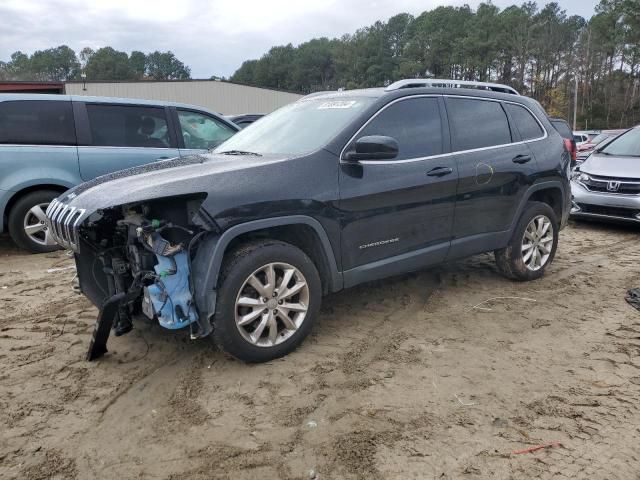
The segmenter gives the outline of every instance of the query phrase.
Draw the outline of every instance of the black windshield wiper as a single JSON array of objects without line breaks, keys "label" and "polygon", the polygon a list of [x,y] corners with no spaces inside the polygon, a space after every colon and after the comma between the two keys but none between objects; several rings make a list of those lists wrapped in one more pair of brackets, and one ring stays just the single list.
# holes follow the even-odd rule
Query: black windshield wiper
[{"label": "black windshield wiper", "polygon": [[228,150],[230,151],[219,152],[220,154],[227,155],[239,155],[258,156],[262,156],[261,154],[254,152],[238,150]]},{"label": "black windshield wiper", "polygon": [[602,151],[598,152],[597,153],[604,155],[610,156],[629,157],[640,157],[640,155],[636,154],[625,154],[613,153]]}]

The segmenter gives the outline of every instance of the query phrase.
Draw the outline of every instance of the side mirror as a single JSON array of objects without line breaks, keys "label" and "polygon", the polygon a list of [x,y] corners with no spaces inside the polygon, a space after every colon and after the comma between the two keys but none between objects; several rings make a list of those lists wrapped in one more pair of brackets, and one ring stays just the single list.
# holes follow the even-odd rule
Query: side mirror
[{"label": "side mirror", "polygon": [[349,161],[370,160],[391,160],[397,157],[399,149],[397,140],[392,137],[386,136],[373,135],[362,137],[355,142],[355,150],[348,151],[345,155],[345,160]]}]

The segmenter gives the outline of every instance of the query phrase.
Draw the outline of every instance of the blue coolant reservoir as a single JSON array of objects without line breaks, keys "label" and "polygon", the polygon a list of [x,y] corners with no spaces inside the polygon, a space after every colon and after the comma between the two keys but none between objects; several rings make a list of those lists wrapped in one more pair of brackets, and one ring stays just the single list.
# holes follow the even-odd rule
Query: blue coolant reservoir
[{"label": "blue coolant reservoir", "polygon": [[161,326],[170,329],[179,329],[197,321],[198,317],[191,295],[189,285],[189,265],[186,251],[182,251],[171,257],[156,255],[158,263],[154,268],[159,280],[155,283],[147,287],[148,295]]}]

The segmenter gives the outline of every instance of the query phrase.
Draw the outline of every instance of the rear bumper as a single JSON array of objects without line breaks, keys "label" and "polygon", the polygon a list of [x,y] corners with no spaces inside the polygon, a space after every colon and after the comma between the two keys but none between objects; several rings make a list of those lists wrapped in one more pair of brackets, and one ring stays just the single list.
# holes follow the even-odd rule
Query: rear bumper
[{"label": "rear bumper", "polygon": [[612,220],[633,223],[640,223],[640,195],[612,194],[614,193],[593,192],[588,190],[579,183],[571,181],[572,198],[571,217],[577,217]]}]

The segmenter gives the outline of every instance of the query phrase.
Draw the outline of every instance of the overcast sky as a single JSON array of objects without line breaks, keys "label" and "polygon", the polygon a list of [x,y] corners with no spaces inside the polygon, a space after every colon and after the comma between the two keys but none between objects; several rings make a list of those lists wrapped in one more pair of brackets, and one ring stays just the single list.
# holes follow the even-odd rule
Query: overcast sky
[{"label": "overcast sky", "polygon": [[[415,15],[439,5],[460,5],[467,3],[475,9],[480,0],[400,0],[386,1],[362,0],[116,0],[0,0],[0,60],[8,60],[11,53],[18,50],[29,54],[36,50],[66,44],[78,52],[86,45],[95,49],[104,46],[111,46],[119,50],[163,51],[170,50],[191,69],[193,78],[208,78],[213,75],[229,76],[247,59],[258,58],[272,46],[290,43],[295,45],[315,37],[336,37],[402,12],[407,12]],[[557,0],[560,5],[569,15],[578,14],[588,19],[593,13],[597,0]],[[494,4],[502,8],[523,1],[494,0]],[[547,2],[539,1],[539,6]]]}]

